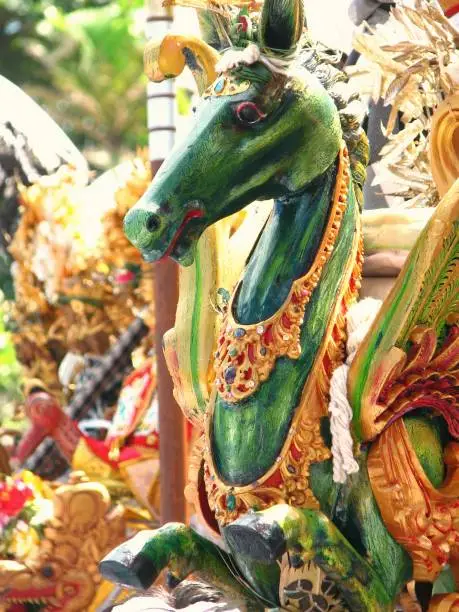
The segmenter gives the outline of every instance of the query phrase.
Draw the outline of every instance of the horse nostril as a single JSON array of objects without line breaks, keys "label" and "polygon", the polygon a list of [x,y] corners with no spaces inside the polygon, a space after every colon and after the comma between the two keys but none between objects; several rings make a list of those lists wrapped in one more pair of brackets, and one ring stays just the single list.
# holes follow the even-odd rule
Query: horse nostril
[{"label": "horse nostril", "polygon": [[149,232],[153,233],[153,232],[157,231],[160,226],[161,222],[159,216],[155,214],[151,214],[147,219],[146,222],[146,228]]}]

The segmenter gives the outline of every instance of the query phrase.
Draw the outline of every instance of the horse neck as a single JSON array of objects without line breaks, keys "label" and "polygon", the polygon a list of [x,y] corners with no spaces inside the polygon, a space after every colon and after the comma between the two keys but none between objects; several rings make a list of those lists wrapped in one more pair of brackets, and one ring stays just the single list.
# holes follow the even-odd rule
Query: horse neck
[{"label": "horse neck", "polygon": [[335,187],[339,161],[335,161],[328,170],[317,178],[300,193],[275,202],[272,214],[262,233],[250,257],[237,292],[233,310],[236,319],[240,324],[249,325],[268,319],[276,313],[288,297],[293,282],[306,274],[313,262],[322,240],[326,227]]}]

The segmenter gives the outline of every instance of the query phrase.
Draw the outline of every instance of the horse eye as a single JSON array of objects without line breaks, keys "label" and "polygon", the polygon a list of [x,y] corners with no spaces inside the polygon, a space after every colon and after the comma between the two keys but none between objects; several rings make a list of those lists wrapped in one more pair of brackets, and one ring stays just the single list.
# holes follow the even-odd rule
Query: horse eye
[{"label": "horse eye", "polygon": [[236,114],[239,120],[240,121],[245,124],[254,124],[258,122],[266,117],[253,102],[243,102],[238,106],[236,110]]}]

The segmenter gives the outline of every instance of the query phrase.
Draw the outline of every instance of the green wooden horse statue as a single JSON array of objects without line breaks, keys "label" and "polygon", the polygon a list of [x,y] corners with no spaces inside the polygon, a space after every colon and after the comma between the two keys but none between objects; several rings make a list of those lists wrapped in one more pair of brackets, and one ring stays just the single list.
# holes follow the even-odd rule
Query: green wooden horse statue
[{"label": "green wooden horse statue", "polygon": [[[222,548],[183,525],[168,524],[153,532],[144,532],[111,553],[100,565],[105,577],[133,587],[148,588],[166,567],[172,584],[196,573],[219,587],[246,594],[247,609],[339,610],[366,611],[393,610],[407,583],[414,580],[422,609],[457,610],[459,595],[454,595],[459,569],[459,420],[457,397],[458,327],[458,235],[459,183],[452,185],[415,245],[396,284],[373,322],[364,303],[353,307],[358,295],[363,257],[360,212],[368,145],[358,117],[358,101],[351,97],[335,57],[303,38],[303,0],[266,0],[245,47],[228,50],[220,57],[202,41],[171,36],[147,49],[148,73],[156,80],[176,76],[187,64],[198,77],[203,99],[192,131],[166,160],[149,189],[125,219],[125,233],[149,262],[171,257],[184,267],[176,328],[165,337],[165,348],[179,403],[200,434],[191,463],[191,482],[186,491],[205,521],[222,539]],[[354,309],[358,330],[371,326],[359,348],[351,346],[350,313]],[[253,202],[274,199],[272,209]]]}]

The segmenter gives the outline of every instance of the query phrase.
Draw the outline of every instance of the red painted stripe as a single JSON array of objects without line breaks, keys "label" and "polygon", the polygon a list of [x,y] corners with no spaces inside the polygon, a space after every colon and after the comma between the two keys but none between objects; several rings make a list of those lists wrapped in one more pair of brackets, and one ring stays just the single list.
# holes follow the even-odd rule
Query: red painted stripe
[{"label": "red painted stripe", "polygon": [[203,216],[203,212],[198,209],[193,209],[186,214],[182,222],[174,236],[170,244],[165,253],[161,259],[164,259],[169,256],[172,252],[177,242],[184,230],[189,221],[195,218],[199,218]]},{"label": "red painted stripe", "polygon": [[459,3],[456,4],[449,8],[444,11],[446,16],[449,18],[453,17],[454,16],[459,13]]}]

